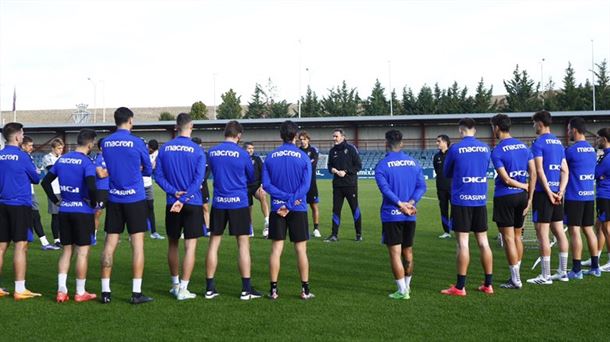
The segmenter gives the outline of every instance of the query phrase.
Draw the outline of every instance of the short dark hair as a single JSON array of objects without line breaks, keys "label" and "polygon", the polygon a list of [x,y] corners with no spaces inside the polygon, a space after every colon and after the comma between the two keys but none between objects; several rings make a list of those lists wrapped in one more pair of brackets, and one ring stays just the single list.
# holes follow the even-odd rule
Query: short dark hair
[{"label": "short dark hair", "polygon": [[235,120],[231,120],[226,124],[224,132],[224,136],[226,137],[235,138],[241,133],[243,133],[243,127],[239,122]]},{"label": "short dark hair", "polygon": [[290,120],[286,120],[281,124],[280,129],[280,136],[283,141],[283,142],[288,143],[292,142],[294,138],[295,138],[298,131],[298,125],[292,121]]},{"label": "short dark hair", "polygon": [[497,127],[503,132],[509,132],[511,127],[511,121],[509,117],[507,115],[503,114],[496,114],[495,116],[491,118],[491,122],[492,126],[496,126]]},{"label": "short dark hair", "polygon": [[243,146],[244,150],[245,149],[249,146],[253,146],[254,148],[254,144],[252,142],[248,141],[246,142],[244,142],[242,146]]},{"label": "short dark hair", "polygon": [[202,143],[202,142],[201,138],[197,137],[193,137],[192,136],[191,141],[194,143],[198,145],[201,145]]},{"label": "short dark hair", "polygon": [[147,144],[148,148],[152,149],[153,151],[157,151],[159,148],[159,144],[157,140],[155,139],[150,139]]},{"label": "short dark hair", "polygon": [[130,118],[134,118],[134,114],[129,108],[125,107],[118,107],[114,113],[115,125],[119,126],[128,122]]},{"label": "short dark hair", "polygon": [[9,123],[5,124],[2,130],[2,134],[5,140],[8,141],[18,132],[23,129],[23,125],[20,123],[14,122]]},{"label": "short dark hair", "polygon": [[576,129],[578,133],[583,134],[584,134],[588,131],[586,131],[585,120],[581,117],[575,117],[570,119],[569,124],[570,128]]},{"label": "short dark hair", "polygon": [[33,139],[29,136],[25,135],[23,136],[22,145],[26,144],[33,143]]},{"label": "short dark hair", "polygon": [[476,124],[474,120],[471,118],[466,117],[459,120],[458,125],[458,126],[465,127],[468,129],[472,129],[474,128]]},{"label": "short dark hair", "polygon": [[97,134],[94,130],[86,128],[80,130],[78,135],[77,138],[77,144],[80,146],[85,146],[90,143],[92,143],[95,139],[97,135]]},{"label": "short dark hair", "polygon": [[390,130],[385,133],[385,137],[387,144],[393,148],[399,146],[401,142],[403,137],[402,133],[399,130],[393,129],[391,130]]},{"label": "short dark hair", "polygon": [[535,122],[541,122],[545,127],[549,127],[550,126],[552,122],[552,118],[550,112],[549,112],[545,110],[542,110],[537,112],[532,116],[532,120]]},{"label": "short dark hair", "polygon": [[597,136],[605,138],[609,143],[610,141],[610,128],[602,128],[597,131]]},{"label": "short dark hair", "polygon": [[185,127],[193,121],[191,115],[187,113],[181,113],[177,116],[176,121],[176,125],[178,130],[181,131],[185,129]]},{"label": "short dark hair", "polygon": [[450,137],[445,134],[441,134],[436,137],[446,142],[448,146],[451,144]]},{"label": "short dark hair", "polygon": [[342,135],[345,136],[344,130],[340,128],[335,128],[333,131],[333,133],[338,132]]}]

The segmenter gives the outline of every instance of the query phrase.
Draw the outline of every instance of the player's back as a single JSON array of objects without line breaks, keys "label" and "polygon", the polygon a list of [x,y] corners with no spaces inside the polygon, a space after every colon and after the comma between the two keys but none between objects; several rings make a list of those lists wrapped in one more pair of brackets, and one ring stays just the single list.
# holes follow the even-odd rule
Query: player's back
[{"label": "player's back", "polygon": [[[504,168],[510,178],[522,183],[527,183],[528,171],[528,163],[532,158],[531,152],[527,146],[517,139],[511,137],[503,140],[492,150],[491,157],[495,169]],[[525,190],[522,189],[510,187],[503,181],[501,177],[496,177],[495,182],[494,196],[497,197],[520,193]]]},{"label": "player's back", "polygon": [[490,155],[490,150],[488,146],[472,136],[466,136],[459,142],[451,146],[445,161],[444,169],[446,177],[452,178],[452,184],[451,203],[455,205],[466,206],[481,206],[486,205],[487,193],[487,170],[489,165]]},{"label": "player's back", "polygon": [[213,147],[208,151],[209,161],[214,182],[214,193],[213,204],[216,208],[223,209],[241,208],[248,206],[247,193],[247,184],[253,177],[253,169],[250,157],[246,151],[233,142],[225,141]]},{"label": "player's back", "polygon": [[565,150],[565,157],[569,170],[569,176],[565,196],[566,200],[579,201],[593,201],[595,196],[594,185],[595,187],[595,169],[597,161],[597,155],[595,149],[585,140],[576,142]]},{"label": "player's back", "polygon": [[[560,189],[559,188],[562,161],[565,157],[565,150],[560,140],[554,135],[550,133],[541,134],[537,139],[535,139],[532,145],[532,153],[534,158],[542,158],[544,171],[551,191],[556,192]],[[538,180],[535,190],[540,192],[545,190]]]},{"label": "player's back", "polygon": [[91,208],[88,203],[92,198],[88,192],[86,181],[86,177],[95,177],[95,167],[92,161],[85,155],[79,152],[70,152],[60,157],[50,171],[57,176],[60,185],[61,197],[60,212],[94,213],[94,209]]},{"label": "player's back", "polygon": [[[283,192],[297,195],[301,195],[305,196],[310,185],[311,179],[311,162],[305,153],[293,144],[285,143],[267,155],[264,166],[265,174],[269,177],[269,181],[274,187]],[[306,211],[306,207],[305,198],[302,198],[302,204],[292,209],[296,211]]]},{"label": "player's back", "polygon": [[[203,176],[205,172],[205,155],[203,149],[193,142],[187,137],[180,136],[164,144],[159,151],[157,159],[157,168],[161,167],[165,179],[176,189],[185,190],[189,188],[192,184],[194,179],[198,177],[202,179],[198,181],[199,185],[203,180]],[[193,198],[189,199],[188,204],[195,205],[202,205],[201,191],[197,191],[193,194]],[[176,199],[174,194],[167,194],[167,203],[173,203]]]},{"label": "player's back", "polygon": [[15,146],[10,145],[6,145],[4,149],[0,150],[0,204],[12,205],[15,206],[21,205],[26,206],[31,206],[32,201],[31,190],[31,183],[37,184],[40,180],[30,156]]}]

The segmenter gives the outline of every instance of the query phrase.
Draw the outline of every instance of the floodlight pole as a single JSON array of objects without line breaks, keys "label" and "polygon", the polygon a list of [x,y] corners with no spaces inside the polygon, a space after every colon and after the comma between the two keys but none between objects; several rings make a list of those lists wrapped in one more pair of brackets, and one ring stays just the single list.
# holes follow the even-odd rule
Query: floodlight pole
[{"label": "floodlight pole", "polygon": [[301,90],[302,84],[302,44],[301,39],[298,40],[299,46],[299,57],[298,66],[299,70],[298,75],[299,82],[298,87],[298,117],[301,118],[301,108],[302,88]]},{"label": "floodlight pole", "polygon": [[596,105],[595,86],[595,72],[594,49],[594,40],[591,40],[592,62],[591,73],[592,71],[592,89],[593,111],[596,111]]},{"label": "floodlight pole", "polygon": [[390,98],[390,115],[393,116],[393,92],[391,82],[391,60],[388,60],[388,75]]},{"label": "floodlight pole", "polygon": [[93,123],[96,124],[97,109],[96,96],[97,93],[96,88],[97,86],[95,81],[90,77],[88,77],[88,80],[92,83],[93,87],[93,104],[94,108],[93,119]]}]

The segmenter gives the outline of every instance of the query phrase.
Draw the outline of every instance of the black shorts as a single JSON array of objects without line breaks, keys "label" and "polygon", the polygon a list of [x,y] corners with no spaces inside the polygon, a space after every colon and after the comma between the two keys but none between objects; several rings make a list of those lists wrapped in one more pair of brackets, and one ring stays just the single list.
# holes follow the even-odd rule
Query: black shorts
[{"label": "black shorts", "polygon": [[100,210],[105,209],[107,206],[108,199],[109,195],[109,191],[107,190],[98,190],[97,193],[97,198],[98,204],[97,209]]},{"label": "black shorts", "polygon": [[202,184],[201,191],[202,196],[203,204],[205,204],[209,203],[210,197],[209,189],[208,186],[207,181]]},{"label": "black shorts", "polygon": [[113,233],[120,234],[124,231],[126,224],[129,235],[133,234],[145,232],[148,226],[147,221],[147,207],[146,200],[136,202],[130,203],[120,203],[108,202],[105,223],[105,232],[111,234]]},{"label": "black shorts", "polygon": [[545,192],[536,191],[533,196],[532,211],[532,221],[535,223],[549,223],[554,222],[563,221],[563,204],[557,205],[553,205]]},{"label": "black shorts", "polygon": [[249,206],[252,206],[254,204],[254,200],[255,194],[259,188],[260,188],[261,184],[256,184],[252,185],[249,185],[248,188],[248,202]]},{"label": "black shorts", "polygon": [[95,227],[94,214],[76,213],[69,213],[59,212],[60,237],[61,245],[67,245],[88,246],[92,244]]},{"label": "black shorts", "polygon": [[184,233],[184,238],[189,239],[198,238],[204,236],[204,224],[203,211],[201,206],[193,205],[184,205],[180,213],[174,213],[170,212],[172,205],[166,205],[166,213],[165,222],[166,226],[166,232],[168,236],[173,239],[179,239],[182,233]]},{"label": "black shorts", "polygon": [[272,240],[285,240],[287,231],[289,233],[290,241],[295,243],[309,240],[308,221],[307,212],[298,211],[290,211],[286,217],[282,217],[276,213],[271,213],[269,220],[269,233],[268,238]]},{"label": "black shorts", "polygon": [[527,206],[528,196],[527,192],[521,192],[521,193],[496,197],[494,197],[493,204],[493,220],[499,228],[505,228],[509,227],[518,228],[523,228],[525,217],[523,216],[523,212]]},{"label": "black shorts", "polygon": [[594,219],[595,215],[594,206],[594,201],[573,201],[567,200],[564,202],[565,210],[564,219],[564,223],[570,226],[586,227],[590,227],[594,225]]},{"label": "black shorts", "polygon": [[382,243],[388,246],[398,245],[398,244],[402,245],[402,248],[412,247],[413,245],[416,223],[415,221],[402,221],[398,222],[382,222]]},{"label": "black shorts", "polygon": [[248,207],[233,209],[217,209],[212,206],[210,216],[210,231],[212,235],[223,235],[227,222],[229,226],[229,234],[233,236],[247,235],[251,235],[250,216],[250,212]]},{"label": "black shorts", "polygon": [[477,206],[473,207],[454,205],[453,204],[451,212],[452,228],[456,232],[461,232],[465,233],[472,232],[478,233],[488,231],[487,218],[487,206]]},{"label": "black shorts", "polygon": [[602,222],[606,222],[610,221],[610,199],[597,198],[596,202],[597,216],[598,220]]},{"label": "black shorts", "polygon": [[318,191],[317,184],[314,179],[311,184],[310,188],[307,194],[306,200],[308,204],[320,203],[319,202],[319,195]]},{"label": "black shorts", "polygon": [[32,227],[32,208],[29,206],[20,206],[0,205],[0,242],[12,242],[29,241],[33,240]]}]

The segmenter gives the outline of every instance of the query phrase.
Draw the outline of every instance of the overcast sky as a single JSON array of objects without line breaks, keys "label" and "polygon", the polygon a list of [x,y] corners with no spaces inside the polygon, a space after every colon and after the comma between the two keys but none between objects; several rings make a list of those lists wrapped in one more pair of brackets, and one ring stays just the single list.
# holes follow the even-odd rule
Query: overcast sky
[{"label": "overcast sky", "polygon": [[74,108],[78,102],[93,105],[94,83],[97,90],[97,107],[189,106],[198,99],[209,105],[220,104],[220,94],[232,87],[241,96],[242,104],[247,104],[257,82],[266,85],[269,77],[276,87],[277,97],[295,103],[308,84],[321,96],[344,79],[366,99],[377,77],[388,88],[389,82],[400,94],[405,84],[417,91],[424,84],[448,87],[455,80],[473,90],[481,76],[494,88],[494,94],[505,94],[502,81],[511,77],[516,64],[527,70],[536,81],[540,80],[542,58],[545,81],[551,76],[559,88],[568,61],[572,62],[579,83],[590,77],[593,39],[596,62],[610,58],[610,1],[339,1],[183,1],[118,1],[0,0],[0,109],[11,110],[13,89],[17,88],[17,109]]}]

